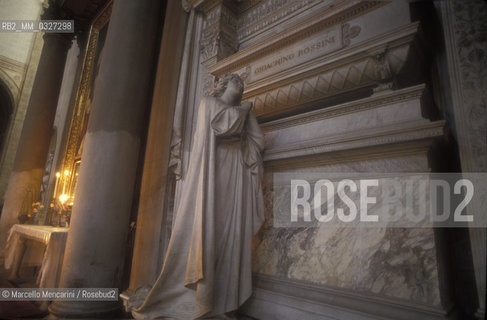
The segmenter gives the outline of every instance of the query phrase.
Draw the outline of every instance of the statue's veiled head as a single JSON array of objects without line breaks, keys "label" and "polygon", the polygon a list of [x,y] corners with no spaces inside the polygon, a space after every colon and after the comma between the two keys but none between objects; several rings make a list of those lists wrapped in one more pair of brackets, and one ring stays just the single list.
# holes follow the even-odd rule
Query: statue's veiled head
[{"label": "statue's veiled head", "polygon": [[224,94],[230,82],[231,82],[235,85],[238,90],[239,94],[239,99],[240,99],[243,93],[244,88],[244,84],[242,79],[241,78],[238,74],[231,73],[227,74],[222,78],[220,78],[216,86],[216,87],[211,94],[211,96],[220,97]]}]

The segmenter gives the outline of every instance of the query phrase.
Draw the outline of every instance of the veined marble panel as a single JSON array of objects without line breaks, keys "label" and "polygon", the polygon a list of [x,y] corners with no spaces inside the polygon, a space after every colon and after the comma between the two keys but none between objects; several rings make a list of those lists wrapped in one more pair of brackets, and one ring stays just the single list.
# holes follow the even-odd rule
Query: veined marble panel
[{"label": "veined marble panel", "polygon": [[[376,228],[341,228],[330,226],[322,226],[303,228],[274,228],[272,224],[273,218],[272,207],[274,199],[283,195],[274,193],[272,186],[272,173],[267,170],[265,185],[266,223],[257,237],[254,254],[253,271],[259,274],[269,275],[321,285],[353,290],[365,294],[369,293],[434,306],[440,306],[440,293],[434,233],[432,229]],[[413,155],[405,155],[374,160],[332,164],[311,169],[325,172],[375,172],[427,171],[428,167],[426,153]]]},{"label": "veined marble panel", "polygon": [[[255,245],[253,269],[255,273],[350,290],[366,295],[373,294],[382,297],[400,299],[406,302],[436,307],[441,306],[437,254],[433,229],[393,228],[343,228],[336,226],[324,226],[293,228],[277,228],[273,226],[273,201],[291,202],[285,193],[273,189],[271,177],[273,170],[292,170],[292,164],[297,164],[301,171],[317,171],[334,173],[361,172],[429,172],[427,152],[433,138],[443,136],[444,121],[431,121],[424,116],[434,107],[428,104],[428,95],[424,84],[399,90],[384,92],[371,97],[266,123],[263,127],[266,137],[266,152],[264,158],[268,162],[265,183],[266,223],[259,235]],[[276,160],[285,165],[268,166]],[[373,156],[368,153],[375,149]],[[321,163],[320,157],[327,159]],[[293,157],[300,160],[290,161]]]}]

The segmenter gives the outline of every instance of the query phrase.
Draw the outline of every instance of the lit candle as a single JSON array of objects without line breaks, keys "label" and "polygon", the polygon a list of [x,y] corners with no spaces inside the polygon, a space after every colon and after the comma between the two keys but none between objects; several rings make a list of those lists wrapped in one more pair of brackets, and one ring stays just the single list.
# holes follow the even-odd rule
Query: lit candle
[{"label": "lit candle", "polygon": [[69,174],[69,171],[67,170],[64,171],[63,187],[63,192],[61,193],[65,194],[65,190],[67,178]]},{"label": "lit candle", "polygon": [[60,201],[63,205],[68,199],[68,195],[64,194],[62,194],[59,198]]},{"label": "lit candle", "polygon": [[54,191],[53,196],[54,199],[56,197],[57,189],[60,176],[60,174],[58,171],[56,174],[56,179]]}]

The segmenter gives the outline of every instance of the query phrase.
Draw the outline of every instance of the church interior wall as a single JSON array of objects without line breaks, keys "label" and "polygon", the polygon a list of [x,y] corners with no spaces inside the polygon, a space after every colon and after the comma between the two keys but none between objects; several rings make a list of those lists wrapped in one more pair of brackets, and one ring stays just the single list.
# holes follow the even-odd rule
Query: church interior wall
[{"label": "church interior wall", "polygon": [[[0,156],[0,204],[3,204],[8,182],[13,165],[16,152],[32,88],[43,41],[39,34],[31,33],[14,34],[1,32],[0,35],[0,78],[8,88],[15,104],[11,114],[5,138],[5,142],[2,148]],[[0,2],[2,8],[0,15],[0,19],[17,19],[34,20],[39,17],[44,1],[5,1]]]},{"label": "church interior wall", "polygon": [[[253,294],[238,313],[257,319],[461,319],[476,313],[479,320],[485,311],[485,229],[400,228],[388,225],[372,228],[334,225],[282,226],[275,216],[288,213],[291,196],[288,186],[278,184],[279,175],[299,173],[311,177],[315,173],[358,177],[444,172],[484,172],[487,161],[485,106],[485,68],[476,68],[486,61],[484,48],[478,47],[474,34],[481,34],[486,22],[474,24],[471,35],[463,23],[476,14],[456,0],[431,3],[420,1],[276,0],[233,1],[229,0],[164,1],[164,18],[154,16],[152,27],[160,22],[159,30],[150,35],[152,64],[136,61],[145,67],[146,83],[139,116],[137,136],[126,139],[132,151],[115,175],[107,173],[118,165],[109,165],[118,151],[104,154],[93,144],[86,156],[92,166],[85,169],[94,178],[96,169],[106,175],[105,181],[123,179],[130,170],[129,188],[111,194],[114,200],[122,195],[118,210],[103,212],[104,201],[85,179],[84,203],[77,206],[86,229],[75,229],[81,242],[72,240],[69,256],[77,259],[71,272],[72,277],[86,261],[96,241],[86,236],[87,212],[106,224],[128,233],[126,244],[121,245],[122,232],[110,231],[120,251],[116,274],[126,311],[137,298],[135,292],[153,284],[160,273],[173,227],[175,209],[184,200],[181,195],[190,159],[199,103],[226,73],[236,73],[246,82],[242,100],[250,101],[265,138],[263,190],[266,222],[252,240]],[[91,22],[91,32],[77,36],[69,52],[64,72],[43,185],[46,196],[53,194],[56,171],[72,167],[80,161],[97,71],[96,56],[101,56],[103,44],[96,41],[111,15],[111,0]],[[3,32],[0,36],[0,80],[12,94],[15,103],[0,164],[0,206],[15,156],[43,43],[42,37],[24,33],[17,46],[11,46],[12,36]],[[27,19],[37,19],[44,1],[19,0],[9,8]],[[111,105],[109,81],[105,80],[106,93],[97,93],[112,114],[132,113],[131,106]],[[24,266],[38,266],[44,246],[32,243],[25,254]],[[106,127],[92,130],[101,136],[113,129],[107,119]],[[124,71],[120,73],[135,86],[137,76]],[[86,279],[106,283],[109,277],[99,274]],[[122,210],[129,226],[114,220]],[[97,168],[94,159],[102,159],[107,169]],[[98,123],[108,118],[100,107]],[[485,17],[485,8],[472,4]],[[106,146],[114,147],[114,140],[106,139]],[[132,129],[122,128],[122,136]],[[118,37],[121,29],[112,28]],[[133,123],[123,118],[128,128]],[[99,206],[90,202],[98,198]]]},{"label": "church interior wall", "polygon": [[[431,229],[402,229],[390,228],[357,230],[335,227],[286,229],[272,227],[272,204],[276,197],[282,201],[290,196],[272,189],[272,173],[290,170],[318,170],[326,172],[428,172],[436,170],[430,151],[443,143],[447,137],[445,115],[439,116],[437,95],[442,91],[431,84],[430,66],[432,54],[428,36],[408,1],[370,2],[365,6],[359,2],[325,1],[303,1],[291,3],[284,1],[262,1],[254,7],[242,5],[234,11],[210,4],[194,13],[192,42],[186,75],[199,80],[185,85],[187,106],[185,111],[182,160],[187,164],[194,121],[196,101],[209,92],[213,81],[227,72],[236,72],[247,78],[244,99],[254,102],[254,108],[266,136],[265,164],[266,168],[266,223],[254,241],[254,274],[256,278],[256,293],[243,310],[252,316],[265,314],[286,319],[320,316],[366,319],[393,315],[398,319],[414,318],[421,319],[444,318],[451,310],[451,290],[447,284],[451,275],[444,268],[450,261],[445,259],[443,239]],[[262,66],[294,53],[294,57],[304,53],[303,46],[312,44],[319,32],[333,31],[338,24],[341,44],[328,52],[305,58],[287,66],[282,59],[267,69]],[[219,47],[207,49],[214,27],[223,33]],[[328,90],[320,87],[320,79],[335,81],[339,69],[342,83]],[[369,77],[346,78],[356,71]],[[292,85],[299,91],[293,101],[290,93]],[[310,290],[316,292],[303,300],[301,295]],[[284,98],[278,95],[283,92],[288,95]],[[176,205],[180,200],[176,191]]]}]

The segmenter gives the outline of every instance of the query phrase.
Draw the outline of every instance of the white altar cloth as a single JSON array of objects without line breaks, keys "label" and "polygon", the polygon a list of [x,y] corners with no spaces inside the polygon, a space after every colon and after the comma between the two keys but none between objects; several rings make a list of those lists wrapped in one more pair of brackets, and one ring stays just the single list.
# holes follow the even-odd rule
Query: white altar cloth
[{"label": "white altar cloth", "polygon": [[[28,239],[44,243],[46,246],[40,270],[37,279],[37,283],[40,288],[53,288],[57,287],[61,270],[66,242],[67,234],[69,228],[48,226],[28,225],[16,224],[10,229],[6,248],[5,269],[17,268],[16,272],[20,266],[23,253],[23,249],[18,246],[23,246],[22,242]],[[16,263],[15,255],[20,253],[20,258]]]}]

